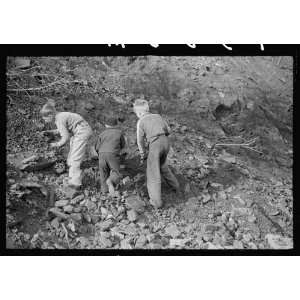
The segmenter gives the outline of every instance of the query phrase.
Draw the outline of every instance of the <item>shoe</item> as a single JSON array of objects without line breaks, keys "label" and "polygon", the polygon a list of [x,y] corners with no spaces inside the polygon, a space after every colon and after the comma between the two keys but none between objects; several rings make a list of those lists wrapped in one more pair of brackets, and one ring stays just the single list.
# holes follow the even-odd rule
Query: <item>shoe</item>
[{"label": "shoe", "polygon": [[106,183],[108,187],[109,193],[112,197],[113,196],[115,195],[115,189],[113,184],[110,179],[107,179]]},{"label": "shoe", "polygon": [[69,187],[76,190],[80,190],[81,189],[81,185],[68,184],[68,188]]}]

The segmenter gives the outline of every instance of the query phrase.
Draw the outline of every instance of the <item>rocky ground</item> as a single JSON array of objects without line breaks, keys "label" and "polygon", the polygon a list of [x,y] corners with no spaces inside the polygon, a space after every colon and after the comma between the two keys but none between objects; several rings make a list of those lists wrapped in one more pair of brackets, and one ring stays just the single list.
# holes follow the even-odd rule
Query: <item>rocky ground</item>
[{"label": "rocky ground", "polygon": [[[246,130],[237,135],[234,126],[246,121],[246,117],[239,115],[233,106],[228,110],[217,105],[211,118],[205,117],[208,112],[203,112],[200,119],[188,111],[186,107],[167,112],[154,101],[153,105],[168,121],[172,130],[169,162],[182,187],[182,195],[175,195],[163,182],[163,199],[166,206],[156,211],[149,205],[145,181],[145,166],[139,166],[135,136],[135,118],[128,103],[120,103],[123,98],[115,93],[100,104],[85,98],[73,110],[81,113],[88,119],[96,133],[102,130],[101,117],[96,114],[100,110],[102,115],[109,111],[115,111],[120,117],[120,124],[126,133],[128,140],[127,156],[122,163],[122,179],[116,197],[100,195],[99,189],[97,161],[91,151],[83,164],[84,174],[83,191],[77,192],[64,187],[64,181],[67,175],[65,163],[67,148],[58,152],[50,151],[48,143],[52,137],[43,137],[40,133],[45,127],[38,118],[38,110],[43,102],[43,98],[28,91],[29,95],[10,93],[8,99],[6,208],[6,225],[7,248],[44,249],[228,249],[287,249],[293,247],[292,145],[287,135],[281,134],[287,125],[279,123],[278,128],[265,123],[253,129],[252,135]],[[272,128],[276,149],[266,146],[271,136],[266,137],[257,134],[262,127]],[[104,60],[104,67],[111,67],[110,60]],[[49,95],[58,98],[52,90],[48,90]],[[274,156],[275,150],[283,155]],[[23,82],[21,78],[17,83],[21,86]]]}]

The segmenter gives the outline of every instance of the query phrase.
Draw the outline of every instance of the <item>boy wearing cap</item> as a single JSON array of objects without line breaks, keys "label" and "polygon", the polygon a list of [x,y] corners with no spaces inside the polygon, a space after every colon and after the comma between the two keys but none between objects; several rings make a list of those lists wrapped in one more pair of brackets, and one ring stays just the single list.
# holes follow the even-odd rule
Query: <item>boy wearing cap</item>
[{"label": "boy wearing cap", "polygon": [[147,177],[147,186],[150,202],[155,208],[160,208],[163,204],[161,198],[161,175],[163,177],[169,186],[173,188],[173,190],[178,191],[179,189],[179,183],[167,164],[167,157],[170,147],[168,135],[170,134],[170,128],[159,114],[153,114],[149,112],[149,106],[147,100],[139,99],[134,102],[134,111],[139,119],[137,123],[137,142],[142,162],[146,159],[145,154],[144,136],[149,144],[149,151],[147,159],[147,169],[146,173]]},{"label": "boy wearing cap", "polygon": [[119,183],[120,179],[120,153],[125,147],[125,138],[121,129],[117,128],[117,119],[113,117],[107,117],[105,120],[105,125],[106,129],[99,135],[95,148],[99,156],[99,168],[101,188],[101,192],[105,193],[109,192],[112,197],[115,193],[115,186]]},{"label": "boy wearing cap", "polygon": [[70,138],[70,148],[67,160],[67,163],[69,167],[69,179],[68,183],[70,187],[78,189],[82,184],[82,172],[80,168],[81,163],[84,158],[88,141],[92,134],[92,130],[88,123],[78,114],[69,112],[57,112],[55,106],[55,101],[49,100],[43,107],[41,111],[40,110],[43,120],[47,123],[54,122],[58,129],[47,131],[56,134],[60,134],[61,138],[58,142],[52,143],[49,145],[52,147],[60,147],[66,144],[66,143]]}]

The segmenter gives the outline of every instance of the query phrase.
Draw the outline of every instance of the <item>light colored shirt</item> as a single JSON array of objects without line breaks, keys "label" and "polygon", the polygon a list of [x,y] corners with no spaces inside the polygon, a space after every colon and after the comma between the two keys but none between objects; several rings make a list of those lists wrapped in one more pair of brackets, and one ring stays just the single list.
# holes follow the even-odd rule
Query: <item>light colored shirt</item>
[{"label": "light colored shirt", "polygon": [[79,114],[68,112],[60,112],[56,114],[55,119],[55,123],[57,127],[58,132],[61,136],[61,141],[57,142],[57,146],[61,146],[65,144],[70,137],[70,135],[76,135],[77,131],[76,127],[79,123],[83,123],[83,122],[87,123]]},{"label": "light colored shirt", "polygon": [[139,151],[142,155],[145,152],[144,137],[146,137],[148,143],[151,143],[158,136],[166,134],[166,135],[170,134],[170,129],[168,125],[164,119],[158,114],[155,114],[147,113],[141,117],[137,123],[137,142],[139,150]]}]

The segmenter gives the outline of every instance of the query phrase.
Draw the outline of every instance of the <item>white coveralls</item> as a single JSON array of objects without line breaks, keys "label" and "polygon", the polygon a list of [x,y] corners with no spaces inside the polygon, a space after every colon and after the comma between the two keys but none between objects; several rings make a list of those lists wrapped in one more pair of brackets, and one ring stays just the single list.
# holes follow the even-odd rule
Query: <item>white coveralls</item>
[{"label": "white coveralls", "polygon": [[62,138],[60,143],[64,143],[71,135],[70,142],[70,148],[67,160],[67,163],[69,167],[69,184],[80,186],[82,182],[82,172],[80,166],[83,160],[86,153],[87,145],[89,140],[92,135],[92,130],[88,123],[79,115],[75,113],[67,112],[61,112],[56,115],[55,121],[58,131]]}]

